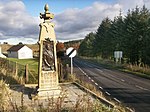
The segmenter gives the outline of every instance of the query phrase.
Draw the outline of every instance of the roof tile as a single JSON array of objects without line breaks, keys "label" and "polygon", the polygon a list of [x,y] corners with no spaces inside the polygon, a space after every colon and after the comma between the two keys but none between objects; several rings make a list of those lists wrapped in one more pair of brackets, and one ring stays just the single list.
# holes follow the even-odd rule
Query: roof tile
[{"label": "roof tile", "polygon": [[8,49],[7,51],[17,51],[23,47],[24,46],[26,45],[20,44],[22,45],[19,44],[17,45],[15,45]]}]

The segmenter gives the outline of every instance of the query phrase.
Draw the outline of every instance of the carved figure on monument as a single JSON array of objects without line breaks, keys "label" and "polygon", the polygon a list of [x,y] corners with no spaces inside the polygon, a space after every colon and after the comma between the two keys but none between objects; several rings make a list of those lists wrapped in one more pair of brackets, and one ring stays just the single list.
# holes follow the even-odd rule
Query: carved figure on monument
[{"label": "carved figure on monument", "polygon": [[47,71],[54,71],[55,69],[55,65],[54,50],[54,45],[53,41],[47,40],[48,41],[44,41],[43,44],[43,59],[42,63],[43,61],[42,66],[42,70]]}]

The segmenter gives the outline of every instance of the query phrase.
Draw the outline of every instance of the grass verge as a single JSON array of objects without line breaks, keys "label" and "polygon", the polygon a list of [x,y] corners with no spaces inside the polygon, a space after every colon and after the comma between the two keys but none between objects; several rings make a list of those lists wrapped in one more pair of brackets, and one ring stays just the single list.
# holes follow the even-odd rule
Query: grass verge
[{"label": "grass verge", "polygon": [[93,63],[93,62],[97,64],[99,64],[106,68],[119,70],[120,71],[132,74],[143,78],[150,79],[150,67],[146,65],[136,65],[126,64],[116,63],[112,60],[101,59],[96,57],[79,57],[82,59],[89,61]]}]

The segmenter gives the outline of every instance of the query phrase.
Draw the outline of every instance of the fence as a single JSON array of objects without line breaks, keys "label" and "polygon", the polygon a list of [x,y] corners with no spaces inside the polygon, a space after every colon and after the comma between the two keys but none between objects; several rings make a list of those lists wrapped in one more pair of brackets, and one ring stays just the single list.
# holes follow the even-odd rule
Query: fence
[{"label": "fence", "polygon": [[[0,78],[6,80],[10,83],[12,84],[21,83],[19,84],[28,83],[38,83],[38,74],[37,70],[31,69],[32,67],[33,69],[32,65],[22,65],[16,62],[11,61],[3,58],[0,58],[0,69],[1,71]],[[11,80],[10,79],[11,76],[12,79]],[[8,81],[8,80],[9,79],[11,81]]]},{"label": "fence", "polygon": [[[23,65],[16,62],[12,61],[9,60],[4,58],[0,58],[0,79],[2,79],[3,77],[3,79],[8,81],[8,83],[12,84],[16,84],[20,83],[21,84],[25,83],[36,84],[38,83],[38,67],[31,63],[32,64]],[[62,64],[62,62],[60,61],[58,61],[58,71],[59,81],[62,82],[65,80],[67,80],[69,78],[68,75],[68,70],[66,64]]]}]

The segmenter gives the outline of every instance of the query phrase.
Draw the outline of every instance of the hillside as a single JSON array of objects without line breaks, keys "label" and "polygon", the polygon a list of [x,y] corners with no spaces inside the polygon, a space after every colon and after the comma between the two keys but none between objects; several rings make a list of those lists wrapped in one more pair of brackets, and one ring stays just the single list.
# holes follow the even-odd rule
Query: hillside
[{"label": "hillside", "polygon": [[70,47],[72,47],[76,49],[77,50],[78,50],[80,45],[83,40],[81,38],[80,40],[76,40],[65,42],[64,41],[64,45],[66,49]]},{"label": "hillside", "polygon": [[[64,42],[64,45],[65,49],[70,48],[68,47],[72,47],[76,49],[77,50],[78,50],[80,45],[82,41],[83,40],[76,40],[72,41]],[[33,53],[33,54],[37,56],[39,52],[39,46],[36,42],[36,44],[24,44],[27,46],[32,49]],[[7,54],[7,50],[14,45],[6,44],[1,44],[2,52],[2,53]]]}]

